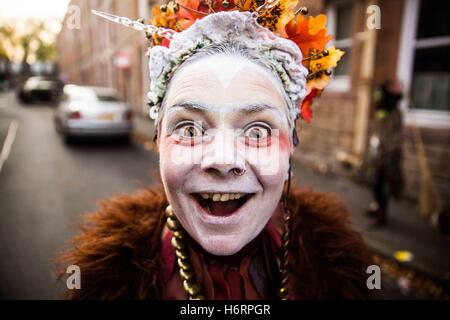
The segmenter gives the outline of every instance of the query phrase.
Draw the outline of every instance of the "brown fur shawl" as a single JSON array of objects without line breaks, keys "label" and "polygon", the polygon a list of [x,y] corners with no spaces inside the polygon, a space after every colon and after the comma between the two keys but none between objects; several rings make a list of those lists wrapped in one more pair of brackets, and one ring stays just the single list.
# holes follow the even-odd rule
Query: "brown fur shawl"
[{"label": "brown fur shawl", "polygon": [[[68,297],[74,299],[161,299],[164,284],[161,282],[160,271],[162,267],[160,257],[161,234],[164,223],[164,212],[167,202],[162,189],[143,189],[132,195],[123,195],[102,202],[98,211],[88,216],[79,235],[73,239],[73,248],[62,256],[63,268],[73,263],[81,268],[81,290],[68,290]],[[346,209],[335,197],[307,190],[297,189],[293,191],[290,207],[293,214],[290,252],[292,257],[290,278],[298,296],[305,299],[362,299],[370,297],[370,293],[366,286],[366,267],[371,264],[369,255],[361,237],[357,232],[351,230]]]}]

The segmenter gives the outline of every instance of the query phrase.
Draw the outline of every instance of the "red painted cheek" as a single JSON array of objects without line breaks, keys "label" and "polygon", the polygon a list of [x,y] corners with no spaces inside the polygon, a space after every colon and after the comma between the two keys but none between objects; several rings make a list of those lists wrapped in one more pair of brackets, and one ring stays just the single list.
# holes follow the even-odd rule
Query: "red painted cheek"
[{"label": "red painted cheek", "polygon": [[185,181],[185,178],[192,168],[192,164],[180,160],[180,151],[179,153],[180,146],[177,144],[173,144],[165,142],[163,147],[161,145],[160,152],[160,168],[162,177],[165,184],[170,190],[179,190]]},{"label": "red painted cheek", "polygon": [[183,147],[183,146],[180,140],[170,135],[171,136],[164,137],[161,142],[159,149],[159,152],[164,156],[170,155],[171,154],[177,150],[177,148]]},{"label": "red painted cheek", "polygon": [[164,158],[167,161],[163,161],[168,163],[172,166],[174,166],[173,160],[173,156],[174,154],[178,154],[177,150],[180,146],[178,141],[171,136],[170,136],[163,138],[163,140],[162,140],[159,148],[160,158]]},{"label": "red painted cheek", "polygon": [[278,141],[278,145],[280,152],[290,152],[291,146],[290,138],[288,134],[287,133],[283,131],[284,132],[280,132],[278,138],[277,136]]},{"label": "red painted cheek", "polygon": [[176,139],[173,135],[169,135],[171,136],[166,137],[163,142],[166,147],[170,147],[176,145],[178,145],[180,142],[180,140]]}]

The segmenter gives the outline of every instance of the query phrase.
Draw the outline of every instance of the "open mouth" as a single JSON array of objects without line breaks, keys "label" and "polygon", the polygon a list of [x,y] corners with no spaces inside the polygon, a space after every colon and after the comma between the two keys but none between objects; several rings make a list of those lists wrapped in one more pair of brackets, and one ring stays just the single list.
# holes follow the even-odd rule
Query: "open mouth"
[{"label": "open mouth", "polygon": [[239,208],[243,206],[254,194],[234,193],[193,193],[192,196],[204,210],[208,214],[216,216],[229,216],[236,212]]}]

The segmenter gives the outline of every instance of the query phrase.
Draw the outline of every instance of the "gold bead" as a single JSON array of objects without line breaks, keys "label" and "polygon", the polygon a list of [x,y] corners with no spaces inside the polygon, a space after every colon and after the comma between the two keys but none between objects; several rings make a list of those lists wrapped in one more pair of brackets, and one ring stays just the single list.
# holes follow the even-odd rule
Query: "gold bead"
[{"label": "gold bead", "polygon": [[322,55],[324,56],[328,56],[329,55],[329,51],[328,50],[324,50],[323,52],[322,50]]},{"label": "gold bead", "polygon": [[329,76],[332,74],[331,70],[326,70],[325,73],[328,77]]},{"label": "gold bead", "polygon": [[283,288],[280,288],[279,292],[281,297],[284,298],[286,297],[287,293],[287,288],[285,287],[281,287]]},{"label": "gold bead", "polygon": [[175,230],[177,231],[173,231],[173,236],[178,239],[182,239],[183,237],[183,231],[181,230]]},{"label": "gold bead", "polygon": [[179,225],[178,221],[174,219],[169,217],[168,219],[167,217],[166,223],[168,227],[171,231],[174,231],[179,230]]},{"label": "gold bead", "polygon": [[173,211],[173,209],[171,205],[168,205],[165,210],[165,213],[167,217],[172,217],[174,216]]},{"label": "gold bead", "polygon": [[161,12],[166,12],[167,10],[167,5],[165,4],[161,5],[160,8]]},{"label": "gold bead", "polygon": [[282,288],[286,287],[286,286],[288,282],[288,277],[283,277],[282,281],[281,282],[281,286]]},{"label": "gold bead", "polygon": [[191,270],[191,266],[189,265],[188,261],[183,261],[183,260],[178,258],[177,261],[179,267],[185,271],[189,271]]},{"label": "gold bead", "polygon": [[308,9],[305,7],[301,7],[299,10],[299,12],[303,15],[309,14],[308,13]]},{"label": "gold bead", "polygon": [[183,282],[183,286],[185,290],[189,295],[190,296],[194,296],[198,294],[200,290],[200,288],[197,284],[192,281],[188,281],[186,280],[184,281]]},{"label": "gold bead", "polygon": [[172,237],[171,242],[172,246],[177,250],[181,250],[184,249],[184,244],[178,239],[174,237]]},{"label": "gold bead", "polygon": [[290,233],[289,229],[285,229],[283,233],[282,237],[284,241],[289,241]]},{"label": "gold bead", "polygon": [[180,274],[183,280],[191,280],[193,277],[193,273],[190,271],[185,270],[181,269],[180,270]]},{"label": "gold bead", "polygon": [[177,250],[175,250],[177,258],[182,259],[180,260],[186,261],[188,259],[188,255],[183,251]]}]

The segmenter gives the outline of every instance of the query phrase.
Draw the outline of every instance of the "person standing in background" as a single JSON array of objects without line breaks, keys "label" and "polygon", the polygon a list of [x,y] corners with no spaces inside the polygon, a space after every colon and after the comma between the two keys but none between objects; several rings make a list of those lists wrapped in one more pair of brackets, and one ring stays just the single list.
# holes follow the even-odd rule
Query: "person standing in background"
[{"label": "person standing in background", "polygon": [[386,81],[375,94],[375,138],[377,147],[377,151],[374,160],[374,173],[372,189],[374,200],[370,205],[368,210],[368,214],[375,219],[374,227],[384,227],[387,223],[387,217],[390,197],[400,198],[403,192],[404,180],[402,167],[403,124],[401,111],[398,106],[403,96],[402,92],[401,85],[397,80],[392,81]]}]

